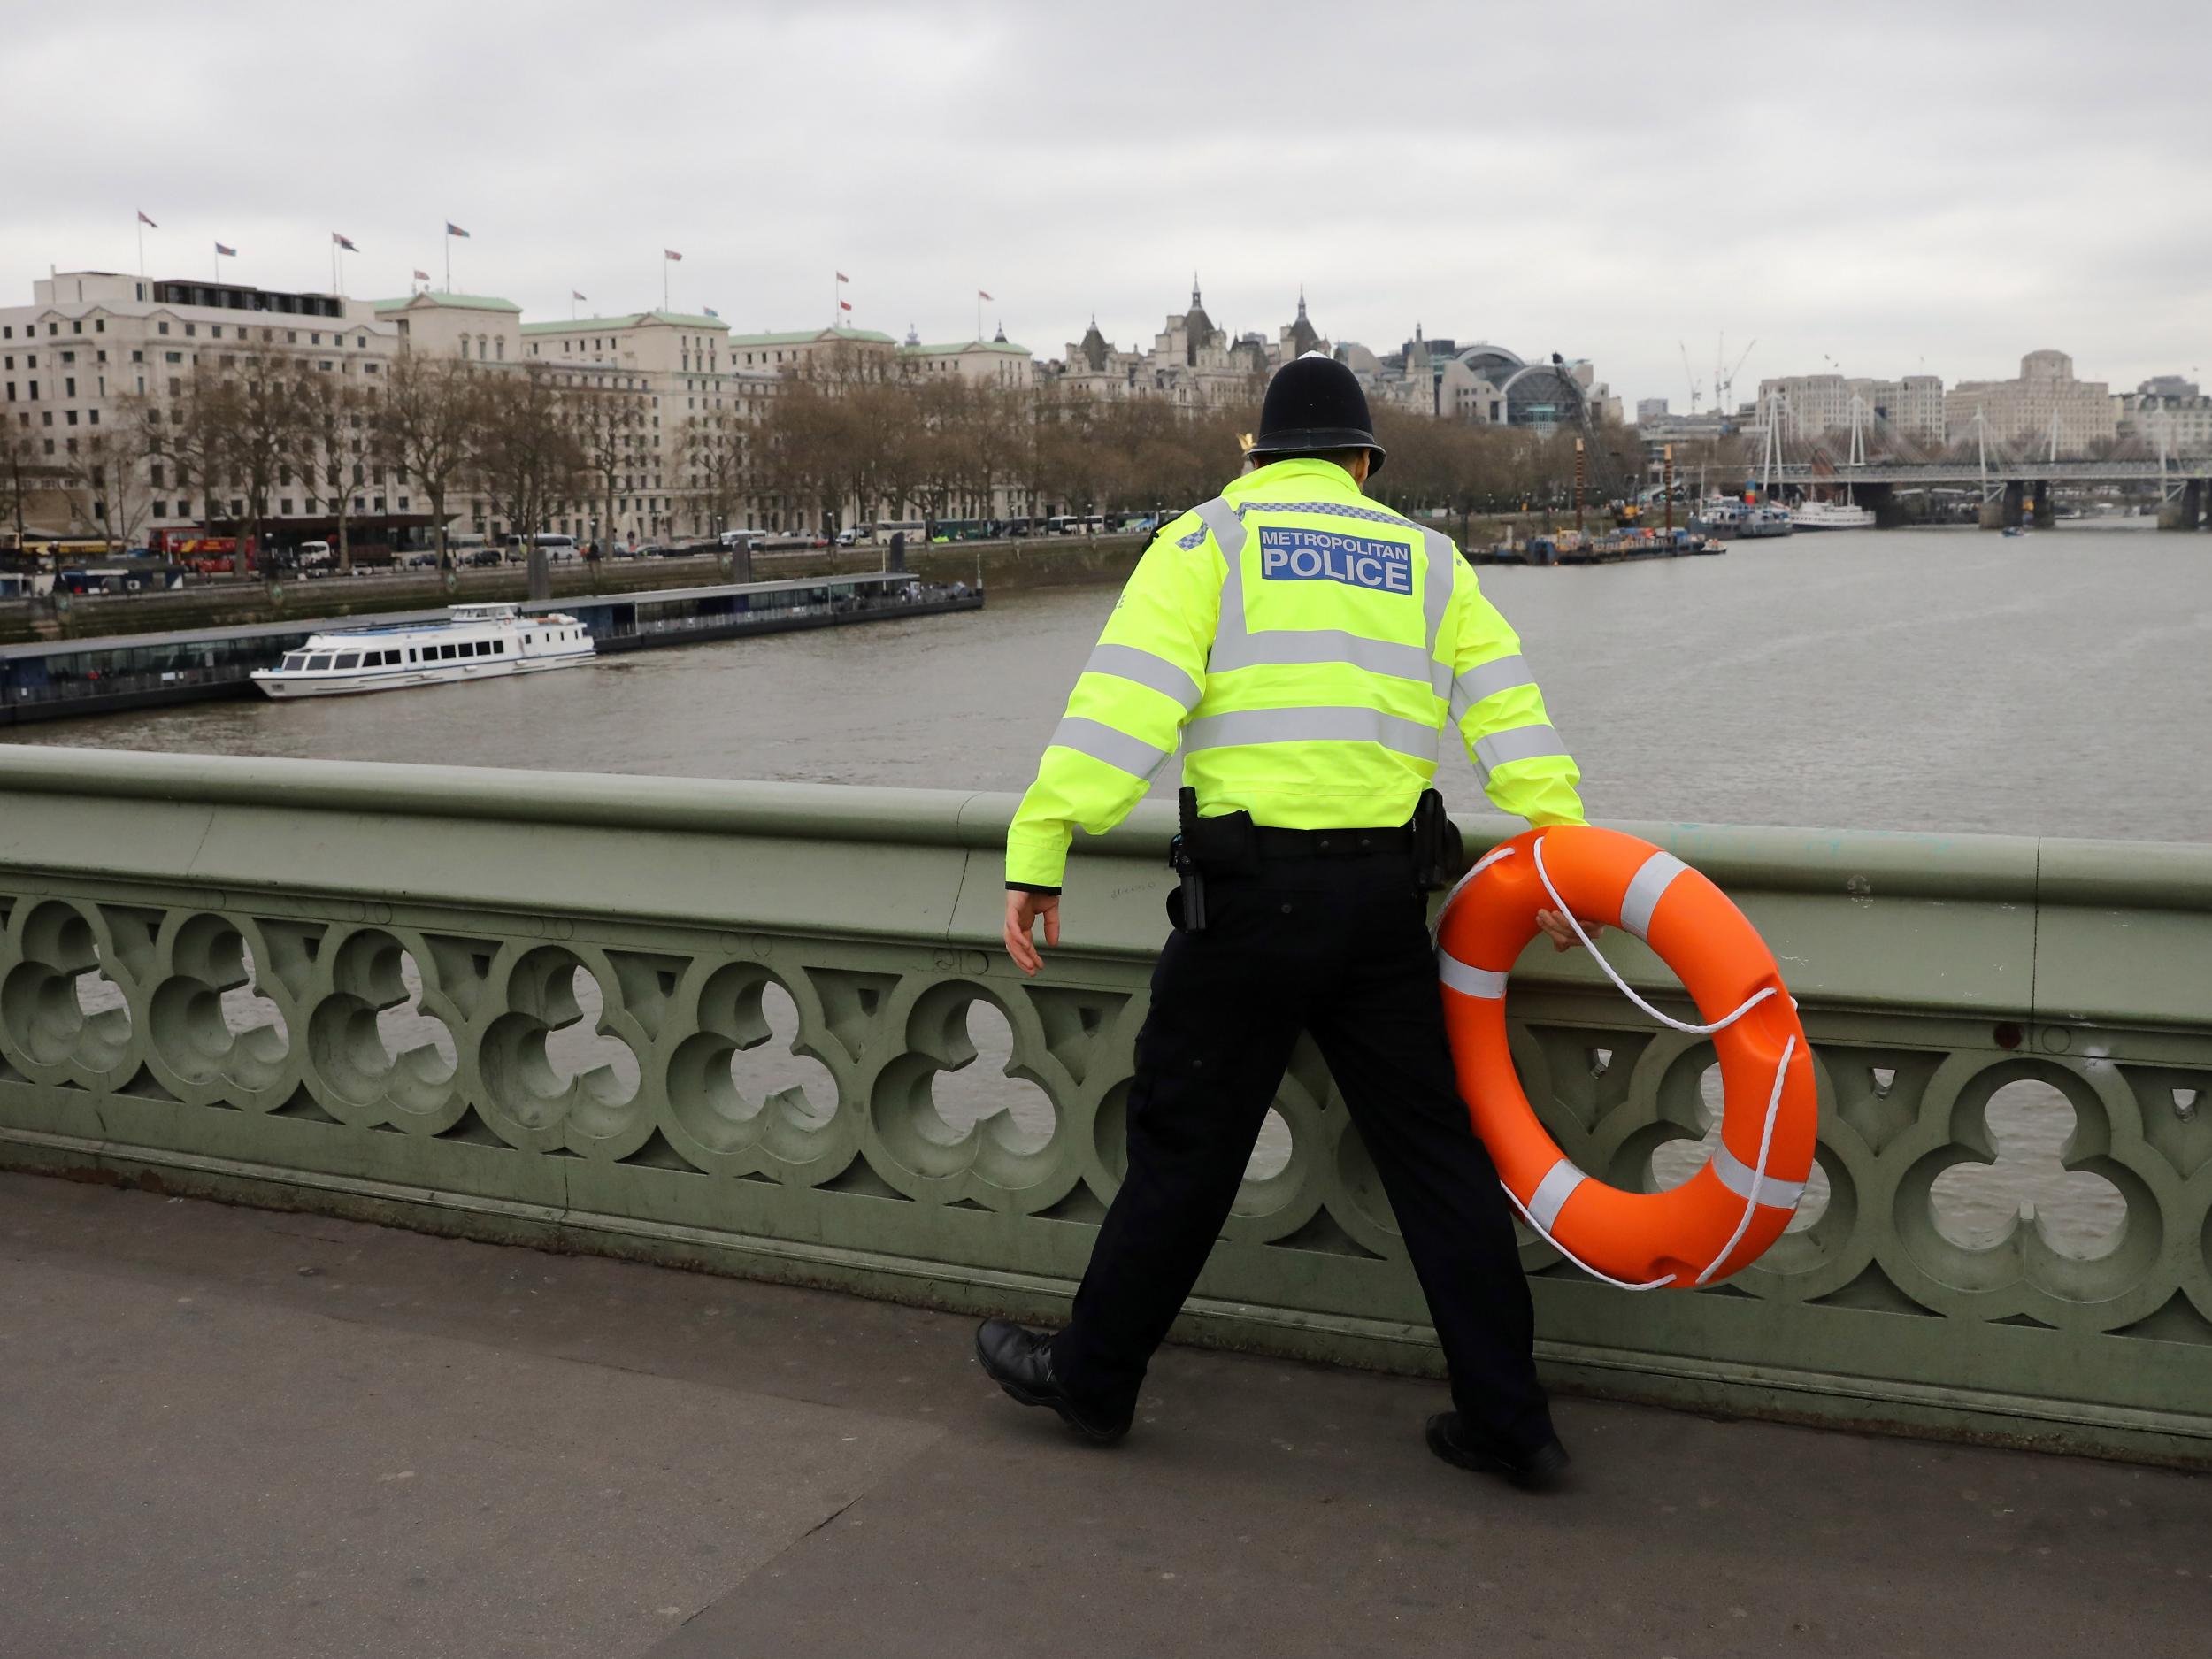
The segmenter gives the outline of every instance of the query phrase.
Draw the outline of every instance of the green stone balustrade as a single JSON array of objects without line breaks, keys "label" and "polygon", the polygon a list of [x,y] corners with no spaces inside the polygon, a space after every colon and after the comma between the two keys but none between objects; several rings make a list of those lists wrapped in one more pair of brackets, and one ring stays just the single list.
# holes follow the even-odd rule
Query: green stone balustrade
[{"label": "green stone balustrade", "polygon": [[[0,1163],[494,1239],[593,1250],[952,1308],[1051,1317],[1063,1310],[1119,1174],[1127,1073],[1164,922],[1165,810],[1079,844],[1069,877],[1067,940],[1033,983],[998,946],[1006,795],[0,748]],[[1709,1290],[1632,1294],[1588,1281],[1532,1236],[1525,1243],[1548,1369],[1563,1386],[1694,1407],[2212,1464],[2212,848],[1629,825],[1707,872],[1740,902],[1782,960],[1820,1065],[1820,1165],[1799,1223],[1756,1268]],[[1317,1055],[1302,1047],[1279,1094],[1277,1157],[1254,1169],[1181,1328],[1187,1340],[1425,1373],[1437,1366],[1420,1300],[1371,1166]],[[1510,994],[1512,1043],[1527,1089],[1578,1164],[1621,1185],[1680,1178],[1710,1123],[1709,1043],[1653,1027],[1575,956],[1531,949]],[[2007,1103],[2028,1095],[2071,1122],[2045,1152],[2062,1197],[2085,1182],[2086,1243],[2009,1195]],[[1010,1076],[1039,1090],[1037,1111],[949,1120],[944,1077],[972,1064],[973,1006],[992,1004],[1010,1033]],[[749,1068],[773,1041],[770,998],[788,996],[813,1087],[750,1091]],[[1616,933],[1607,946],[1632,979],[1686,1008],[1655,959]],[[1471,823],[1476,845],[1515,826]]]}]

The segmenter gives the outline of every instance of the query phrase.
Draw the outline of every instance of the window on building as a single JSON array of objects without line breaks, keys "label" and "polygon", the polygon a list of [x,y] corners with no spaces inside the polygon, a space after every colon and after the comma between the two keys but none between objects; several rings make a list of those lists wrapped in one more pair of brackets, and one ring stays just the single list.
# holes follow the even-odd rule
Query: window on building
[{"label": "window on building", "polygon": [[151,504],[151,513],[154,518],[158,518],[168,517],[168,504],[165,500],[156,499]]},{"label": "window on building", "polygon": [[186,337],[196,337],[196,325],[188,321],[184,326],[184,334]]}]

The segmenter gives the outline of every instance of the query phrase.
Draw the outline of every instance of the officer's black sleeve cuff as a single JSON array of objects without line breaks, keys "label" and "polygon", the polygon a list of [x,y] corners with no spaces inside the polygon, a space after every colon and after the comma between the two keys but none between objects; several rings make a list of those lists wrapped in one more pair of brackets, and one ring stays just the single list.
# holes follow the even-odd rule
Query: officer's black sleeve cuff
[{"label": "officer's black sleeve cuff", "polygon": [[1057,896],[1063,890],[1058,887],[1009,881],[1005,884],[1008,890],[1017,891],[1041,896]]}]

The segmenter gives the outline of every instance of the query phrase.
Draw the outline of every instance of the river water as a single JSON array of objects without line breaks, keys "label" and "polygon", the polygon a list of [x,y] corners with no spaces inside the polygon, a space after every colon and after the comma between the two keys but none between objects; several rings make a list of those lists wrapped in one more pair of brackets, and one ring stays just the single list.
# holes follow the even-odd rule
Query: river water
[{"label": "river water", "polygon": [[[2212,799],[2212,537],[2156,534],[2146,520],[2123,519],[2008,539],[1970,528],[1828,534],[1734,545],[1724,557],[1582,569],[1486,569],[1482,587],[1518,630],[1557,726],[1580,764],[1593,818],[2203,841]],[[12,741],[196,752],[1018,791],[1115,597],[1103,587],[997,596],[987,611],[642,652],[557,675],[305,703],[232,703],[26,728]],[[2062,1250],[2095,1256],[2116,1246],[2122,1205],[2109,1184],[2057,1163],[2073,1114],[2054,1089],[2016,1083],[1992,1107],[1999,1165],[1955,1171],[1939,1185],[1939,1222],[1961,1244],[1991,1243],[2031,1209]],[[1002,1106],[1037,1133],[1049,1131],[1049,1111],[1026,1083],[950,1082],[944,1111],[956,1128]],[[588,1021],[557,1035],[553,1057],[567,1070],[603,1059],[634,1081],[628,1051],[590,1033]],[[804,1083],[824,1106],[820,1069],[793,1056],[746,1071],[745,1092]],[[1008,1050],[1003,1020],[982,1003],[971,1019],[983,1057],[969,1071],[996,1073]],[[1455,809],[1484,806],[1470,765],[1454,757],[1440,781]],[[1686,1175],[1696,1157],[1687,1146],[1656,1164],[1662,1180]],[[1273,1132],[1255,1157],[1262,1170],[1286,1156]],[[787,1002],[771,1048],[782,1053],[795,1023]],[[1801,1225],[1825,1202],[1816,1179]],[[395,1010],[395,1038],[421,1023]]]}]

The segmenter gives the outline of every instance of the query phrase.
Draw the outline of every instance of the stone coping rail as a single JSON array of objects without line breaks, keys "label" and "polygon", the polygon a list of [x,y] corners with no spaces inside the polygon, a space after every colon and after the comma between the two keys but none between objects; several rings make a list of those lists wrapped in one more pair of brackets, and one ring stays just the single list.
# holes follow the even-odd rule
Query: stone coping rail
[{"label": "stone coping rail", "polygon": [[[1166,809],[1149,803],[1114,833],[1079,841],[1068,880],[1068,939],[1035,982],[1021,979],[998,946],[1002,835],[1014,798],[997,795],[0,747],[0,1164],[856,1291],[933,1306],[1052,1317],[1062,1310],[1118,1178],[1127,1071],[1164,918]],[[1707,1291],[1633,1295],[1588,1281],[1532,1236],[1525,1244],[1547,1366],[1563,1386],[1678,1405],[2212,1464],[2212,847],[1626,824],[1709,873],[1740,903],[1781,959],[1819,1062],[1820,1161],[1798,1224],[1756,1268]],[[1433,1371],[1437,1356],[1385,1200],[1318,1056],[1302,1044],[1276,1103],[1274,1159],[1256,1162],[1180,1332],[1188,1340],[1405,1371]],[[1531,951],[1509,1002],[1517,1064],[1567,1153],[1621,1186],[1676,1179],[1711,1125],[1710,1043],[1652,1027],[1580,959]],[[971,1013],[994,1007],[1010,1035],[1001,1110],[948,1107],[976,1074]],[[1663,1002],[1679,989],[1642,947],[1609,934],[1609,954]],[[1517,826],[1484,818],[1465,826],[1478,848]],[[784,1053],[769,1013],[787,1004],[797,1025]],[[815,1067],[806,1087],[764,1062]]]}]

